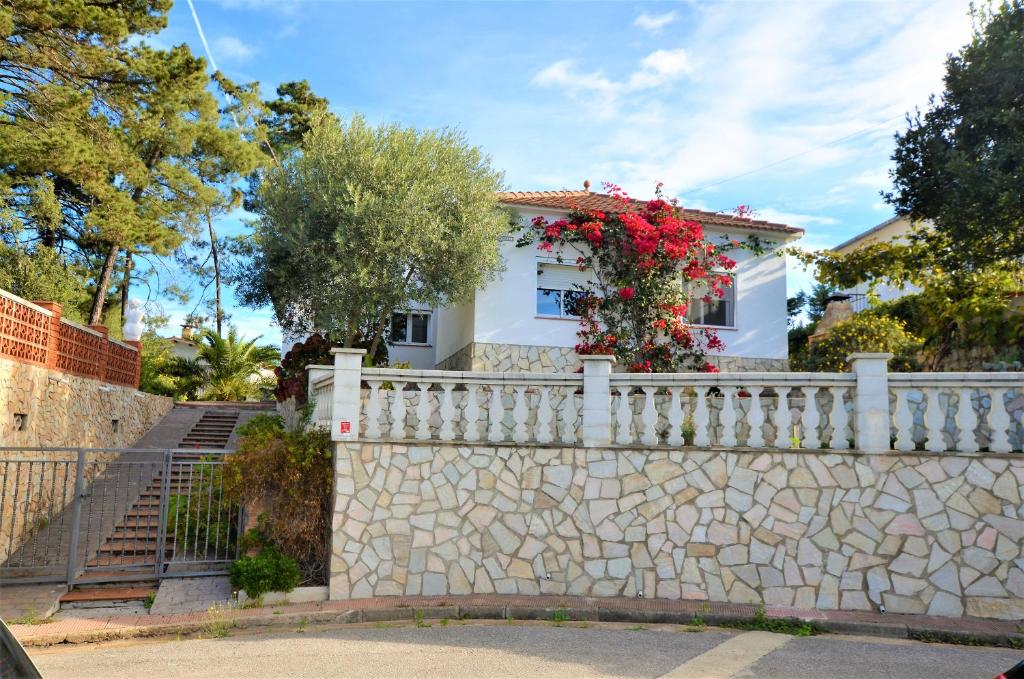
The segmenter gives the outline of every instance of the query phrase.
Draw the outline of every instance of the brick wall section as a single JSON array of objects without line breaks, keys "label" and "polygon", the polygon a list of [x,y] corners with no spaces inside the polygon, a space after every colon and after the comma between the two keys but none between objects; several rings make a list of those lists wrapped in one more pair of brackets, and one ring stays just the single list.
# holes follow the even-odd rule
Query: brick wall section
[{"label": "brick wall section", "polygon": [[108,329],[100,325],[85,327],[63,320],[61,305],[51,302],[30,302],[0,289],[0,357],[123,386],[138,387],[141,347],[136,343],[122,343],[108,339]]}]

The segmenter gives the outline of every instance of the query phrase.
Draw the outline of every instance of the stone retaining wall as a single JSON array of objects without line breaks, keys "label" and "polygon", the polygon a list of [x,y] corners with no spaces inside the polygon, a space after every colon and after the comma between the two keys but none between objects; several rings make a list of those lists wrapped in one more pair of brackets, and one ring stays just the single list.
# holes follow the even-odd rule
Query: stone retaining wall
[{"label": "stone retaining wall", "polygon": [[633,596],[766,604],[830,610],[867,610],[1012,619],[1024,619],[1024,456],[980,454],[904,455],[810,452],[466,446],[339,443],[336,456],[337,477],[330,587],[331,599],[394,595],[453,595],[474,593]]},{"label": "stone retaining wall", "polygon": [[[490,372],[574,372],[580,370],[581,364],[573,348],[537,345],[520,345],[472,342],[437,364],[437,369]],[[731,372],[776,371],[788,371],[788,360],[727,356],[710,356],[708,360],[722,371]]]},{"label": "stone retaining wall", "polygon": [[[11,360],[0,359],[0,446],[78,447],[129,447],[173,407],[173,399],[140,392],[132,388],[109,384]],[[117,420],[116,431],[112,422]]]}]

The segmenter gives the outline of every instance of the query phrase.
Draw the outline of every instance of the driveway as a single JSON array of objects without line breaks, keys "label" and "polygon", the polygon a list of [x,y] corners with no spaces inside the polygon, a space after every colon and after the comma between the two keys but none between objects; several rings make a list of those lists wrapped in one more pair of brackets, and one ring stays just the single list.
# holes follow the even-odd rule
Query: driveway
[{"label": "driveway", "polygon": [[802,638],[758,632],[736,632],[711,628],[697,632],[685,632],[681,626],[655,625],[640,628],[608,623],[567,623],[562,628],[543,623],[450,622],[446,627],[435,621],[429,629],[410,625],[324,627],[244,634],[212,639],[139,641],[32,649],[32,656],[44,678],[189,677],[480,677],[669,677],[673,678],[756,677],[786,678],[819,677],[858,679],[924,677],[931,679],[992,678],[1021,659],[1024,652],[1006,649],[957,646],[834,635]]}]

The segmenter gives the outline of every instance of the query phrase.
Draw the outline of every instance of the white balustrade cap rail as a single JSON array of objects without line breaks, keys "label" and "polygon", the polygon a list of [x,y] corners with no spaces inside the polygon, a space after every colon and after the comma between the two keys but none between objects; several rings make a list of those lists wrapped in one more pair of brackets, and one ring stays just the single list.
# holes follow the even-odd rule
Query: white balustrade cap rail
[{"label": "white balustrade cap rail", "polygon": [[473,384],[497,384],[539,386],[583,385],[583,375],[579,373],[511,373],[434,370],[411,370],[387,368],[368,368],[361,371],[362,379],[369,381],[386,381],[407,383],[422,382],[432,382],[444,384],[458,383]]},{"label": "white balustrade cap rail", "polygon": [[1009,388],[1019,388],[1024,389],[1024,373],[1020,372],[946,372],[944,373],[888,373],[888,379],[890,386],[928,388],[972,387]]},{"label": "white balustrade cap rail", "polygon": [[612,385],[659,386],[785,386],[791,387],[810,386],[846,386],[855,384],[857,379],[853,373],[807,373],[785,372],[725,372],[721,373],[614,373],[610,378]]}]

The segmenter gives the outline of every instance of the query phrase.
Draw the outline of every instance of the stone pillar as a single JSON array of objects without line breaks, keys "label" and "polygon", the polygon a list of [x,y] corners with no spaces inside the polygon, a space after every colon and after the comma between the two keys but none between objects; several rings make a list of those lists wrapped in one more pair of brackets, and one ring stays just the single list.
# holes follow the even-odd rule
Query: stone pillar
[{"label": "stone pillar", "polygon": [[95,324],[90,324],[88,327],[92,330],[102,335],[102,340],[100,343],[99,353],[96,359],[96,371],[95,378],[101,381],[106,381],[106,371],[109,354],[108,330],[105,325]]},{"label": "stone pillar", "polygon": [[584,382],[583,391],[582,430],[582,442],[585,447],[595,447],[606,446],[611,443],[611,408],[610,373],[616,359],[612,356],[604,355],[584,355],[579,357],[583,365]]},{"label": "stone pillar", "polygon": [[856,433],[856,449],[866,453],[886,453],[890,451],[890,419],[887,362],[894,355],[890,353],[855,353],[847,357],[856,376],[856,387],[854,397],[854,409]]},{"label": "stone pillar", "polygon": [[48,369],[55,370],[57,366],[58,356],[58,344],[62,311],[62,306],[56,302],[44,301],[33,301],[32,303],[49,311],[52,315],[49,317],[47,351],[45,365]]},{"label": "stone pillar", "polygon": [[366,349],[332,348],[331,353],[334,357],[334,368],[331,437],[333,441],[351,441],[359,439],[361,365]]}]

